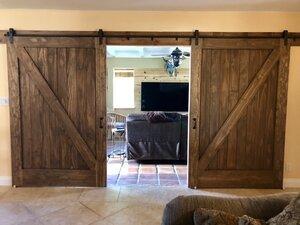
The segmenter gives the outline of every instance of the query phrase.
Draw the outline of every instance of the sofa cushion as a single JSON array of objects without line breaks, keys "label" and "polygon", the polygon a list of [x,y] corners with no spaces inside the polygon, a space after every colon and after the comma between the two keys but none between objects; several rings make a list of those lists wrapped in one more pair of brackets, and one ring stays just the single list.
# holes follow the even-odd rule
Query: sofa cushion
[{"label": "sofa cushion", "polygon": [[248,216],[243,216],[239,217],[232,214],[217,210],[210,210],[202,208],[200,208],[194,211],[194,224],[197,225],[264,225],[266,224],[263,220],[254,219]]},{"label": "sofa cushion", "polygon": [[150,123],[154,123],[169,122],[176,122],[181,120],[181,115],[177,113],[173,113],[157,112],[148,112],[146,115],[147,119]]},{"label": "sofa cushion", "polygon": [[147,115],[147,120],[152,123],[166,122],[170,122],[168,118],[165,113],[161,112],[148,112]]},{"label": "sofa cushion", "polygon": [[296,225],[300,224],[300,195],[299,195],[291,201],[284,209],[283,211],[276,216],[268,220],[267,223],[269,225],[280,225],[284,224],[291,225]]},{"label": "sofa cushion", "polygon": [[127,122],[136,121],[147,121],[147,117],[146,114],[129,114],[126,119]]}]

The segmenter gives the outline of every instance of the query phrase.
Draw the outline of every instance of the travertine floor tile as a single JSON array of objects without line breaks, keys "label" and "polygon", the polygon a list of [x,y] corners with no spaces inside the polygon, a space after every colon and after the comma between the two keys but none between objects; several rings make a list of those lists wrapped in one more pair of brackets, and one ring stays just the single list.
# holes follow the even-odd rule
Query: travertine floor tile
[{"label": "travertine floor tile", "polygon": [[110,216],[118,212],[127,207],[132,206],[132,204],[124,202],[105,202],[107,203],[100,202],[96,202],[92,201],[94,202],[80,202],[84,205],[103,218]]},{"label": "travertine floor tile", "polygon": [[112,223],[106,219],[102,219],[104,220],[100,220],[95,222],[89,225],[116,225]]},{"label": "travertine floor tile", "polygon": [[15,225],[43,225],[41,221],[37,218],[33,219],[31,219],[27,221],[14,224]]},{"label": "travertine floor tile", "polygon": [[87,225],[101,219],[100,217],[86,207],[84,206],[79,203],[74,203],[74,205],[63,209],[52,213],[47,215],[40,218],[41,222],[45,225]]},{"label": "travertine floor tile", "polygon": [[45,193],[46,188],[11,188],[9,191],[0,196],[0,202],[25,202],[37,199],[41,196],[44,191]]},{"label": "travertine floor tile", "polygon": [[88,188],[82,192],[82,193],[79,199],[81,201],[102,201],[106,202],[117,201],[118,199],[120,188],[121,187],[110,187],[106,188]]},{"label": "travertine floor tile", "polygon": [[43,216],[51,213],[73,205],[74,203],[75,202],[65,201],[67,202],[61,201],[53,201],[35,200],[37,201],[32,201],[24,203],[25,206],[36,216]]},{"label": "travertine floor tile", "polygon": [[12,225],[24,223],[29,220],[35,219],[34,215],[22,204],[20,203],[5,203],[1,202],[0,205],[0,224],[7,225]]},{"label": "travertine floor tile", "polygon": [[107,217],[107,220],[111,222],[115,225],[131,225],[135,224],[144,225],[160,225],[161,223],[163,208],[164,207],[159,205],[153,204],[143,204],[143,206],[135,206],[126,208],[115,214],[111,216]]},{"label": "travertine floor tile", "polygon": [[168,192],[166,192],[164,187],[146,186],[139,186],[141,187],[135,186],[131,186],[133,187],[122,187],[120,191],[119,201],[124,202],[146,203],[153,203],[163,205],[167,203],[170,199]]}]

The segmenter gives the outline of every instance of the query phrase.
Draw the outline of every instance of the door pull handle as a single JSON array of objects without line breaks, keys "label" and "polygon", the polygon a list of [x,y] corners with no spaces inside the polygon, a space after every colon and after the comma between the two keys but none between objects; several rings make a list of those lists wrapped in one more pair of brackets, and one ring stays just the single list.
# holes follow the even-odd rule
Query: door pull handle
[{"label": "door pull handle", "polygon": [[192,129],[196,129],[197,125],[197,122],[196,118],[193,118],[193,124]]},{"label": "door pull handle", "polygon": [[103,125],[104,119],[103,117],[100,117],[99,125],[100,129],[103,129],[104,127],[104,123]]}]

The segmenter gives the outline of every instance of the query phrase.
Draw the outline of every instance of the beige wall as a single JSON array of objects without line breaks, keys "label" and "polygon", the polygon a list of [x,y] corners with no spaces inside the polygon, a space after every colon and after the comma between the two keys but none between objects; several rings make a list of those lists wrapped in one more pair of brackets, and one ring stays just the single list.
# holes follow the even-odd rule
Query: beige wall
[{"label": "beige wall", "polygon": [[[40,10],[36,11],[30,10],[0,10],[0,30],[12,27],[16,29],[66,30],[96,30],[100,28],[106,30],[159,31],[190,31],[197,29],[204,31],[242,31],[246,32],[273,31],[279,32],[285,29],[296,32],[300,32],[300,13],[256,12],[156,12],[102,11],[66,11],[50,10],[46,11]],[[285,178],[296,178],[300,179],[300,140],[299,136],[300,124],[299,112],[300,110],[300,71],[298,62],[300,61],[300,49],[293,48],[290,70],[290,77],[288,99],[287,133],[286,144],[286,152],[285,163],[288,169],[285,173]],[[10,154],[8,110],[8,106],[0,106],[0,176],[10,176]],[[0,96],[7,96],[8,91],[7,82],[7,75],[5,49],[2,45],[0,48]]]}]

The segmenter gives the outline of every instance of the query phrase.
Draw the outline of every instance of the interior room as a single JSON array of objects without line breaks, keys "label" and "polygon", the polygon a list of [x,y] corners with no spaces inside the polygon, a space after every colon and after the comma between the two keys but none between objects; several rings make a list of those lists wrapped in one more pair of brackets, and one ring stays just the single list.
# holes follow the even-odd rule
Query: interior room
[{"label": "interior room", "polygon": [[108,158],[107,165],[107,175],[108,185],[147,185],[170,186],[187,185],[187,173],[188,103],[190,71],[190,47],[186,46],[107,46],[107,154]]},{"label": "interior room", "polygon": [[300,107],[300,4],[298,0],[193,0],[177,1],[113,0],[107,1],[85,0],[60,1],[34,0],[0,0],[0,225],[209,225],[300,225],[300,141],[299,137],[300,123],[299,115]]}]

